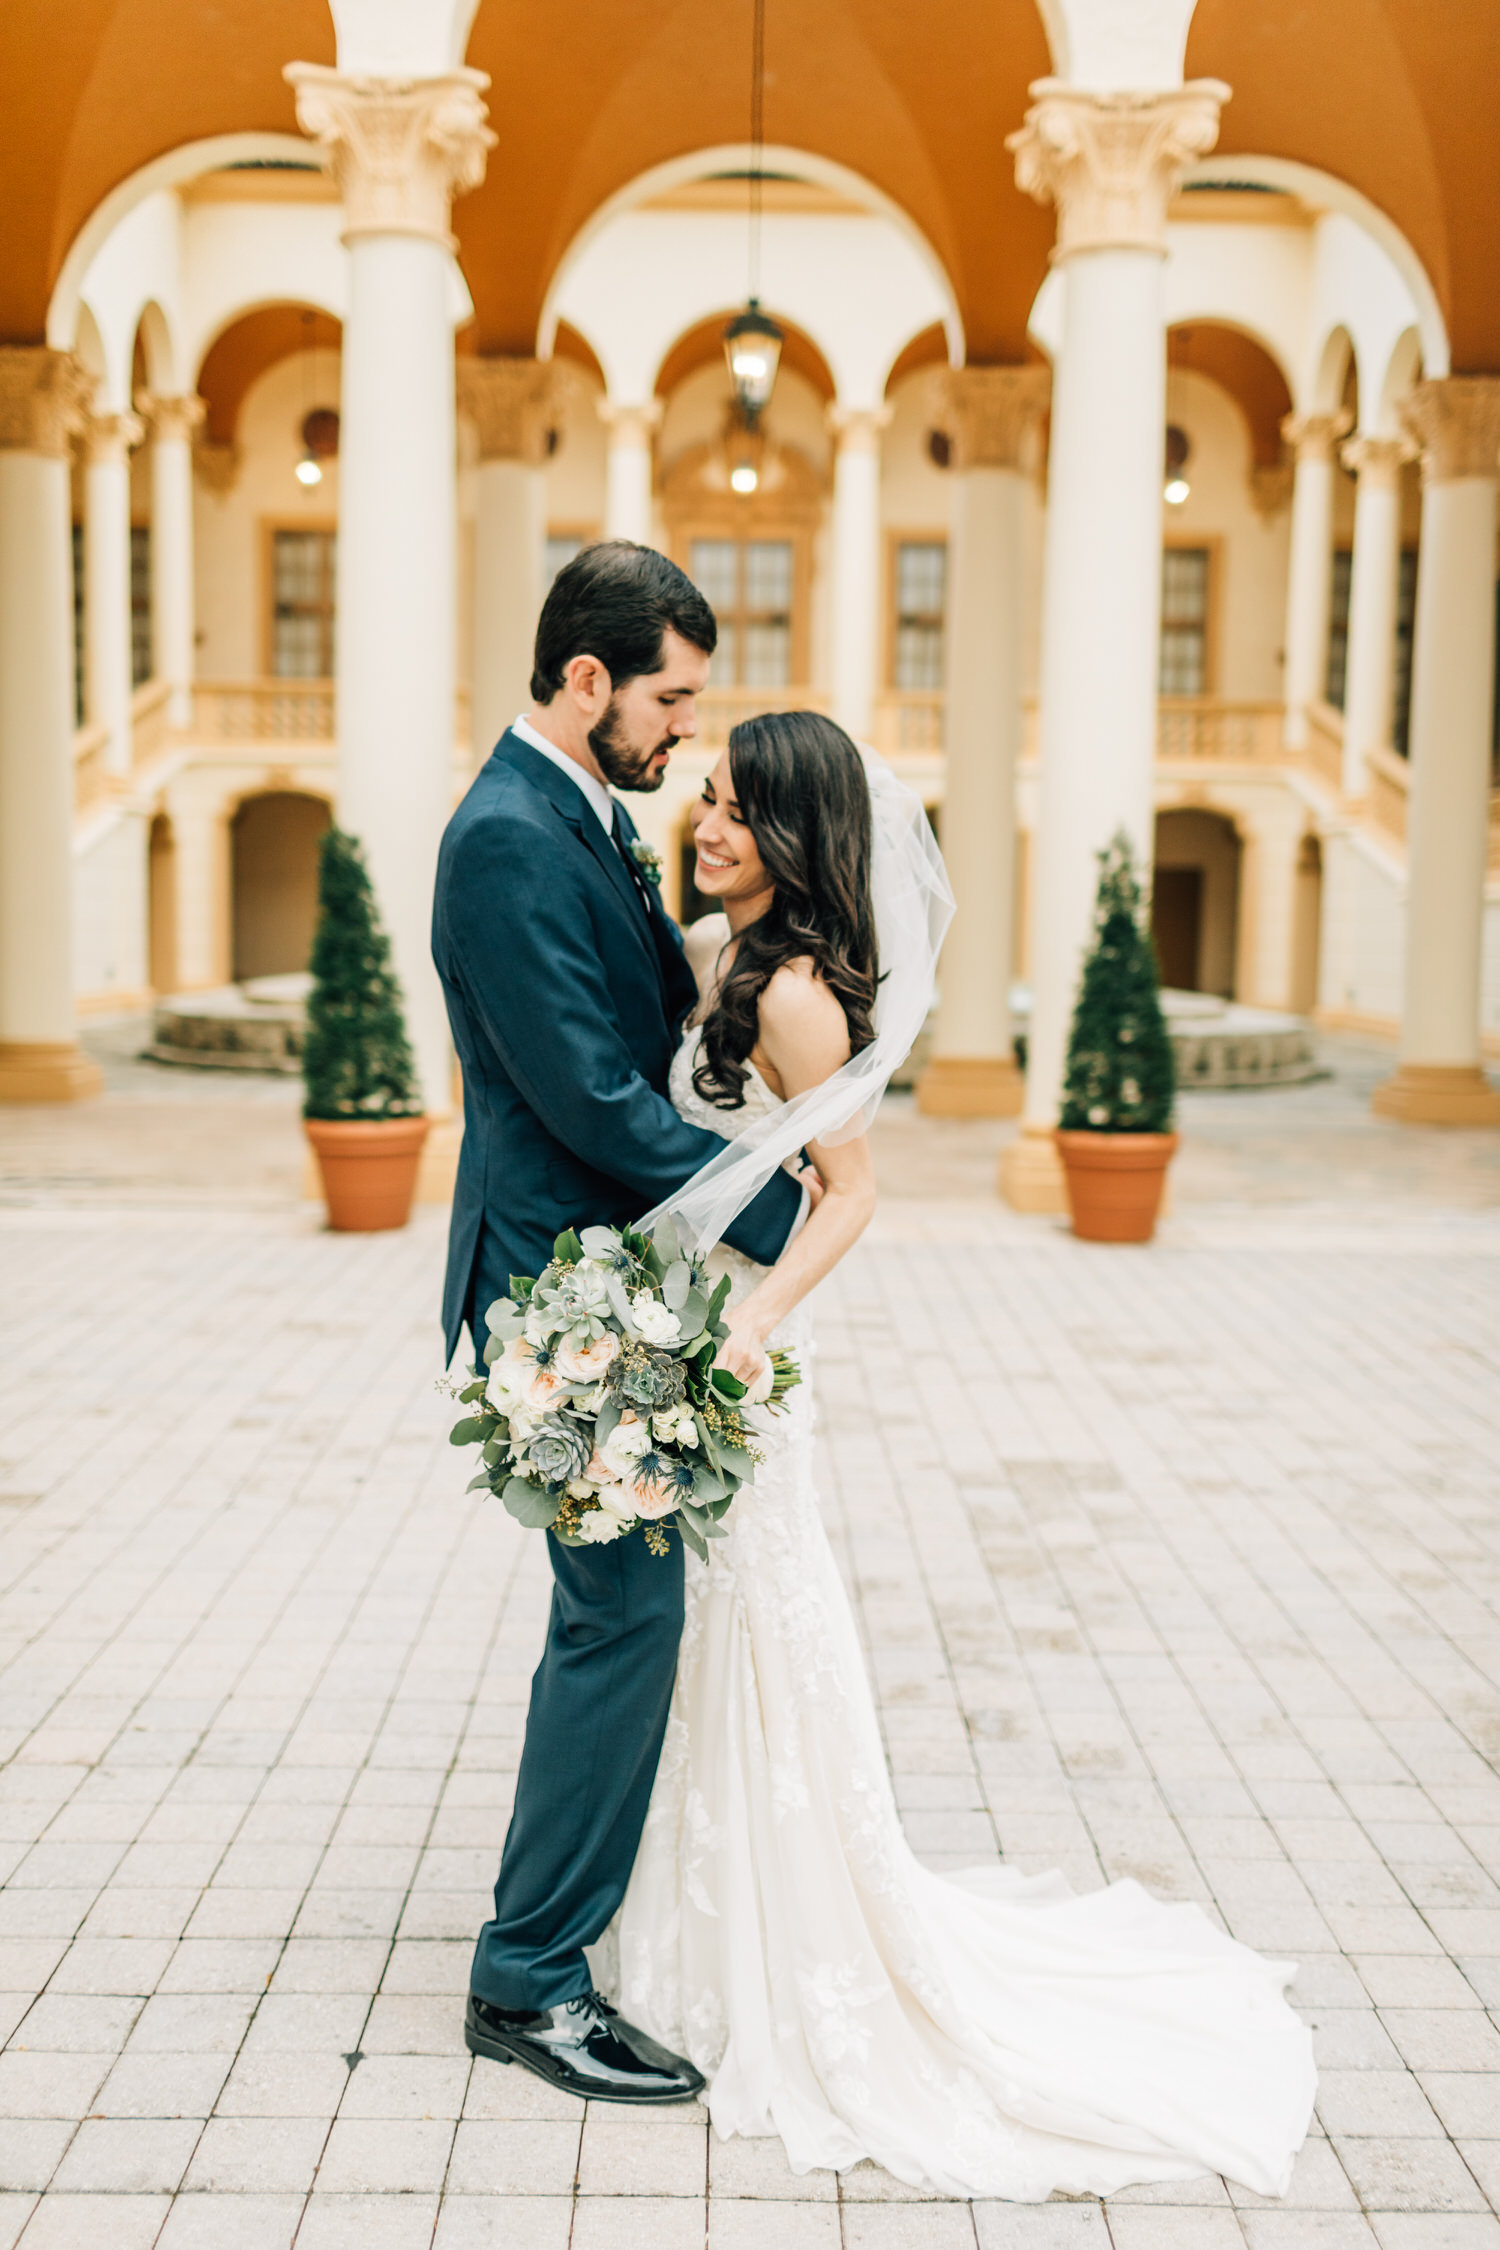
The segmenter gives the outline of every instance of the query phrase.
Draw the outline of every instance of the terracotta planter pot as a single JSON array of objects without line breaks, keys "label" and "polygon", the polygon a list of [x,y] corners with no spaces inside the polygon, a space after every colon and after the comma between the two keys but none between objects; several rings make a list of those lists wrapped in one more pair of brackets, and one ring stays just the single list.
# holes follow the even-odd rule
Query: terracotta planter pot
[{"label": "terracotta planter pot", "polygon": [[1066,1175],[1075,1234],[1082,1239],[1107,1242],[1143,1242],[1151,1239],[1158,1216],[1167,1166],[1178,1145],[1178,1135],[1058,1130],[1055,1137]]},{"label": "terracotta planter pot", "polygon": [[303,1119],[305,1131],[319,1162],[330,1229],[337,1231],[385,1231],[407,1224],[423,1147],[431,1122],[424,1116],[358,1121]]}]

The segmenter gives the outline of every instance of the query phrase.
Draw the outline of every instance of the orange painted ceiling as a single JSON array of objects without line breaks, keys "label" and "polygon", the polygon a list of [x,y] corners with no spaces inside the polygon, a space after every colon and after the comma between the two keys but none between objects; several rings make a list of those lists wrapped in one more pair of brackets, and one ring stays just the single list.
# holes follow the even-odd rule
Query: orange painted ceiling
[{"label": "orange painted ceiling", "polygon": [[1248,426],[1255,466],[1273,466],[1281,459],[1283,448],[1280,426],[1282,418],[1291,411],[1292,399],[1283,373],[1269,353],[1255,339],[1224,323],[1194,320],[1171,329],[1168,336],[1168,368],[1184,368],[1215,381],[1236,401]]},{"label": "orange painted ceiling", "polygon": [[240,406],[253,383],[275,363],[308,348],[339,350],[342,333],[340,322],[328,315],[288,303],[259,308],[236,321],[218,337],[203,359],[196,388],[206,402],[205,434],[212,442],[229,443],[235,438]]},{"label": "orange painted ceiling", "polygon": [[[1230,82],[1221,148],[1288,156],[1350,180],[1394,219],[1422,256],[1451,325],[1455,367],[1500,370],[1500,0],[1197,0],[1187,70]],[[1035,0],[948,0],[936,10],[897,0],[782,0],[768,9],[766,137],[831,157],[877,184],[923,229],[950,274],[975,360],[1024,357],[1026,315],[1052,243],[1052,214],[1018,194],[1003,139],[1021,120],[1028,82],[1050,69]],[[484,350],[530,351],[543,295],[568,241],[601,201],[650,166],[693,149],[746,138],[751,0],[481,0],[468,58],[492,74],[491,116],[499,137],[483,187],[457,204],[455,222]],[[335,59],[326,0],[7,0],[0,8],[0,78],[6,126],[0,141],[0,338],[40,341],[50,294],[68,245],[103,195],[149,160],[185,142],[235,130],[295,130],[285,61]]]}]

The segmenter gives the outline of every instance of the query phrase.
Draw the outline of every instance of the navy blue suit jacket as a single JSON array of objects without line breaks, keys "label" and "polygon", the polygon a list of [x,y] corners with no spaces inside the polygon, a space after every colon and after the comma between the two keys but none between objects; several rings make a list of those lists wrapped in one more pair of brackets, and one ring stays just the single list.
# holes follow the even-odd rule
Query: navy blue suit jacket
[{"label": "navy blue suit jacket", "polygon": [[[681,1027],[698,997],[679,934],[647,882],[648,902],[577,784],[509,729],[450,819],[438,858],[432,947],[464,1079],[465,1120],[451,1220],[442,1327],[450,1360],[466,1316],[482,1246],[486,1274],[538,1274],[565,1226],[633,1221],[690,1177],[723,1145],[718,1136],[685,1122],[669,1105],[668,1074]],[[779,1171],[728,1230],[727,1240],[759,1263],[774,1262],[800,1209],[800,1190]]]}]

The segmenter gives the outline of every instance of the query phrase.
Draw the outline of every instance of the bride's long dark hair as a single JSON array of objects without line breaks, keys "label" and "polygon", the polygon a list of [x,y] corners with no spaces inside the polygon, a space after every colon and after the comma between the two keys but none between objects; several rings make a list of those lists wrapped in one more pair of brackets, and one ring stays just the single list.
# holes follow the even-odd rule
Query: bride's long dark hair
[{"label": "bride's long dark hair", "polygon": [[704,1022],[700,1058],[692,1080],[701,1098],[723,1109],[742,1107],[750,1054],[757,1040],[759,998],[775,972],[791,960],[806,959],[843,1006],[853,1054],[872,1044],[872,1013],[879,973],[871,889],[871,820],[869,787],[860,754],[848,734],[819,712],[772,712],[741,722],[730,732],[728,748],[734,795],[774,889],[767,912],[741,932],[733,961]]}]

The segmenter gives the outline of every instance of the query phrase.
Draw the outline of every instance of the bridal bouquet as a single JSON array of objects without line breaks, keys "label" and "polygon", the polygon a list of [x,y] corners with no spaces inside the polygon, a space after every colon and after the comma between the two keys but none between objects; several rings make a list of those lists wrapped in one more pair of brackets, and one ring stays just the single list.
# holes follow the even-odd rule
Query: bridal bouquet
[{"label": "bridal bouquet", "polygon": [[454,1446],[481,1445],[483,1466],[468,1488],[488,1487],[524,1526],[547,1529],[570,1545],[608,1543],[640,1527],[653,1553],[666,1555],[669,1524],[706,1561],[708,1539],[725,1536],[720,1520],[760,1459],[744,1409],[762,1404],[774,1410],[801,1378],[795,1360],[781,1350],[770,1353],[770,1373],[753,1392],[713,1359],[728,1330],[720,1317],[731,1285],[726,1275],[709,1291],[701,1258],[684,1256],[669,1219],[650,1236],[600,1225],[556,1237],[553,1259],[538,1278],[512,1277],[510,1295],[488,1308],[487,1374],[457,1391],[468,1411],[449,1433]]}]

